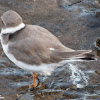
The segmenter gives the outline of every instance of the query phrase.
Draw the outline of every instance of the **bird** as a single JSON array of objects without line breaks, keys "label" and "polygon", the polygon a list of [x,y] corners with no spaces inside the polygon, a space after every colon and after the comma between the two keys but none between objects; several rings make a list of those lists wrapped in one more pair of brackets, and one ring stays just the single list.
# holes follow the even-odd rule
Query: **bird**
[{"label": "bird", "polygon": [[63,45],[59,40],[59,39],[46,29],[40,26],[36,25],[29,25],[24,23],[22,18],[16,11],[12,10],[7,10],[9,11],[4,12],[1,17],[2,24],[1,29],[0,38],[2,47],[5,54],[11,61],[19,67],[23,69],[32,73],[33,78],[33,82],[31,86],[33,88],[37,87],[36,80],[37,80],[37,76],[38,74],[45,75],[51,75],[51,74],[58,66],[62,66],[67,63],[67,62],[72,60],[73,62],[74,60],[77,61],[77,60],[88,61],[95,60],[95,55],[91,54],[92,50],[74,50]]}]

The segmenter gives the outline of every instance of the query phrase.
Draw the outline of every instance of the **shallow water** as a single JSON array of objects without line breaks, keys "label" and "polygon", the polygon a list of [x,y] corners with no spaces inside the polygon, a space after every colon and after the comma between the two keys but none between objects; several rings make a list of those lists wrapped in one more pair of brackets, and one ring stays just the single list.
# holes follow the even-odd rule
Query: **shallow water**
[{"label": "shallow water", "polygon": [[[100,51],[95,48],[94,43],[99,36],[100,38],[100,16],[95,14],[100,11],[99,5],[95,4],[94,1],[96,0],[83,0],[83,1],[79,3],[75,3],[76,2],[80,0],[67,0],[70,2],[66,2],[66,0],[58,1],[60,0],[31,0],[33,1],[27,0],[0,0],[0,15],[1,15],[6,11],[10,9],[16,10],[23,18],[24,22],[29,24],[33,24],[40,25],[46,28],[59,38],[62,43],[67,46],[74,49],[91,49],[93,50],[93,54],[96,54],[98,59],[97,61],[87,62],[71,62],[62,67],[58,68],[53,72],[51,76],[43,77],[45,76],[38,75],[39,81],[40,79],[39,86],[33,90],[29,91],[28,85],[32,83],[32,78],[30,73],[23,70],[19,68],[7,59],[3,53],[0,57],[0,100],[5,98],[5,100],[58,100],[65,100],[74,99],[79,100],[79,99],[83,100],[90,99],[97,99],[99,100],[100,96]],[[2,52],[1,46],[0,45],[0,55]],[[73,2],[76,4],[72,4]],[[69,6],[71,4],[73,5]]]}]

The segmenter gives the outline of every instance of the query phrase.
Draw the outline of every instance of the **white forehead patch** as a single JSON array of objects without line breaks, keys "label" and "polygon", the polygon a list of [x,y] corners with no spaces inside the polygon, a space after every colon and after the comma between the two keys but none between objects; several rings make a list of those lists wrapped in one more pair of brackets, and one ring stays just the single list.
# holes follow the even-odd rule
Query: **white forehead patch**
[{"label": "white forehead patch", "polygon": [[49,50],[56,50],[53,48],[49,48]]},{"label": "white forehead patch", "polygon": [[5,29],[1,29],[1,33],[4,34],[10,33],[14,33],[19,30],[25,27],[25,24],[23,23],[19,24],[18,26],[14,27],[7,28]]}]

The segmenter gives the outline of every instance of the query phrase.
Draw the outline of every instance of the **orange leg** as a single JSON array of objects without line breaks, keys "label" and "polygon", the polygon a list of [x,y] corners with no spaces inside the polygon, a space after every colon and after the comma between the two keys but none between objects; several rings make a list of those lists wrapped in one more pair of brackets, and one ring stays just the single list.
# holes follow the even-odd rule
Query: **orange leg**
[{"label": "orange leg", "polygon": [[33,88],[37,86],[36,82],[37,78],[37,73],[33,73],[32,77],[33,75],[33,82],[32,86]]}]

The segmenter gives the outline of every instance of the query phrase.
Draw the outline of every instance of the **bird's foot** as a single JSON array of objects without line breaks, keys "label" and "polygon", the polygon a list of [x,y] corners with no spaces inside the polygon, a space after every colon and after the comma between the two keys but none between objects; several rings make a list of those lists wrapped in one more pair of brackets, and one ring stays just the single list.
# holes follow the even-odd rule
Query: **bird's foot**
[{"label": "bird's foot", "polygon": [[30,84],[29,87],[30,92],[31,91],[36,90],[38,85],[37,84],[33,85],[35,84]]},{"label": "bird's foot", "polygon": [[38,87],[37,86],[37,84],[30,84],[29,87],[31,89]]}]

